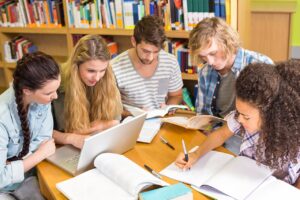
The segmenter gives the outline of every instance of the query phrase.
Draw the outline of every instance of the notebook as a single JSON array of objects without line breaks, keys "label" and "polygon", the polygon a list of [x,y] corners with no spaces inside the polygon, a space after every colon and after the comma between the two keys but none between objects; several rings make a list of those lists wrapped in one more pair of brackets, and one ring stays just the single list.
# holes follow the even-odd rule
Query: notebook
[{"label": "notebook", "polygon": [[146,113],[144,113],[124,122],[106,130],[91,136],[91,137],[85,139],[83,147],[81,151],[78,149],[70,145],[66,145],[56,150],[55,154],[47,158],[48,161],[61,168],[72,175],[77,175],[92,168],[95,157],[101,153],[108,152],[121,154],[133,148],[135,144],[141,130],[146,117]]}]

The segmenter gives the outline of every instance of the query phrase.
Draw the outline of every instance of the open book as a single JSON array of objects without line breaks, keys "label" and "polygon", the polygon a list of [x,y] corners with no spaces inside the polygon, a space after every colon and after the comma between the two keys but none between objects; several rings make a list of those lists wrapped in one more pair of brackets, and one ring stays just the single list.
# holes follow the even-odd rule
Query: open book
[{"label": "open book", "polygon": [[55,186],[69,199],[74,200],[86,200],[109,199],[123,199],[121,200],[137,199],[139,192],[147,188],[152,185],[159,185],[164,186],[168,184],[154,176],[124,156],[122,155],[110,153],[105,153],[98,155],[94,162],[95,168],[68,180],[59,183]]},{"label": "open book", "polygon": [[129,105],[123,104],[124,108],[131,113],[132,113],[133,116],[136,116],[141,114],[145,112],[147,112],[146,120],[147,119],[157,117],[163,117],[169,112],[174,109],[188,109],[188,107],[184,105],[167,105],[166,107],[159,109],[157,109],[146,111],[142,109]]},{"label": "open book", "polygon": [[258,189],[268,178],[272,177],[272,170],[263,165],[257,165],[256,161],[246,157],[241,156],[235,157],[231,155],[215,151],[211,151],[202,157],[194,164],[190,170],[184,171],[180,169],[173,163],[163,170],[161,174],[177,180],[191,184],[198,190],[215,198],[225,199],[230,198],[242,200],[254,194],[255,191],[259,191]]},{"label": "open book", "polygon": [[165,122],[181,126],[187,129],[193,129],[210,130],[217,125],[227,122],[224,119],[220,118],[210,115],[197,115],[189,118],[187,117],[178,116],[180,117],[171,117],[165,118],[161,121],[164,122]]}]

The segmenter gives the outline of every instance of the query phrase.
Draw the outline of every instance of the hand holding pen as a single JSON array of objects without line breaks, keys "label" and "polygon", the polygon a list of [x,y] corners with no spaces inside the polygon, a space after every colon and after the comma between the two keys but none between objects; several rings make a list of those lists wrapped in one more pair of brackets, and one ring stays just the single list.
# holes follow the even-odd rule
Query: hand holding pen
[{"label": "hand holding pen", "polygon": [[187,163],[189,159],[187,149],[186,151],[186,146],[184,141],[182,138],[182,143],[184,155],[184,159]]},{"label": "hand holding pen", "polygon": [[183,153],[180,153],[177,158],[175,162],[176,165],[180,168],[184,170],[190,169],[193,163],[198,159],[196,154],[195,152],[189,153],[188,153],[184,140],[182,140],[182,143]]}]

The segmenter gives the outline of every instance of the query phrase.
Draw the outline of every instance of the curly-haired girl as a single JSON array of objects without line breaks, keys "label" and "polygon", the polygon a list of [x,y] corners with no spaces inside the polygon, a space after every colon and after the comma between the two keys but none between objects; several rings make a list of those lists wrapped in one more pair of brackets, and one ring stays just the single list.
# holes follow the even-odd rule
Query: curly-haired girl
[{"label": "curly-haired girl", "polygon": [[295,59],[275,65],[261,64],[251,64],[242,71],[236,82],[236,111],[229,114],[227,124],[211,134],[196,152],[190,154],[189,161],[184,162],[184,155],[180,154],[175,163],[181,168],[188,168],[200,157],[209,151],[223,144],[229,138],[235,134],[242,132],[243,137],[243,141],[240,148],[240,155],[250,157],[258,162],[266,165],[275,170],[274,176],[300,188],[299,167],[300,169],[300,101],[300,62]]}]

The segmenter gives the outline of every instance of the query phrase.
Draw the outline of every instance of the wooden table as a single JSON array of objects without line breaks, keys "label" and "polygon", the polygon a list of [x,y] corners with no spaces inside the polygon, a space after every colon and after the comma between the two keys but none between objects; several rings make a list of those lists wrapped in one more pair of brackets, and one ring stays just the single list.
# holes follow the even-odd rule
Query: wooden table
[{"label": "wooden table", "polygon": [[[202,143],[206,136],[204,136],[201,132],[197,131],[187,130],[180,127],[169,124],[164,124],[161,129],[153,140],[151,144],[137,143],[135,147],[131,150],[125,153],[124,155],[136,163],[141,166],[147,164],[157,171],[160,171],[173,162],[176,158],[180,151],[182,153],[182,148],[181,139],[184,139],[188,150],[193,147]],[[48,200],[63,200],[68,199],[62,195],[55,187],[56,183],[63,181],[72,177],[72,176],[68,174],[59,168],[46,161],[42,161],[37,167],[38,171],[38,176],[42,193]],[[159,138],[160,135],[167,139],[175,148],[175,150],[173,150],[166,145],[161,142]],[[194,199],[210,199],[194,190],[193,190]],[[172,184],[178,182],[178,181],[173,180],[166,177],[162,177],[165,181]],[[230,153],[228,150],[220,146],[217,150],[228,153]]]}]

